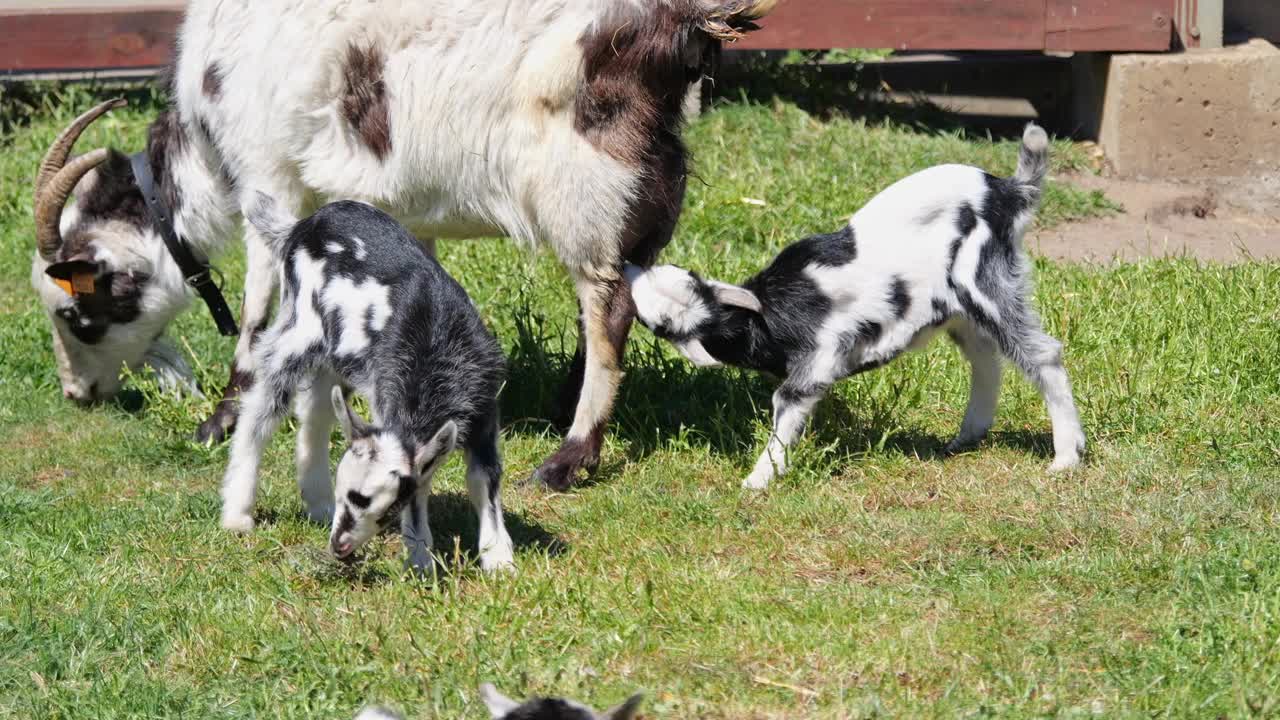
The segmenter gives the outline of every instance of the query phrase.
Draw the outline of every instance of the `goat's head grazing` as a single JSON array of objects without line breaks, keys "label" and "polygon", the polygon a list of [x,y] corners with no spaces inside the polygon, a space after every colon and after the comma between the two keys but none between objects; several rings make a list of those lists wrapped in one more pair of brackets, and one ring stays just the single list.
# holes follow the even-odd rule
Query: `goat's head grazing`
[{"label": "goat's head grazing", "polygon": [[633,720],[637,715],[642,698],[640,694],[634,695],[623,703],[602,713],[598,713],[587,707],[573,701],[556,698],[537,698],[521,703],[515,701],[501,694],[493,685],[486,683],[480,686],[480,695],[493,720],[520,720],[525,719],[568,720]]},{"label": "goat's head grazing", "polygon": [[681,354],[697,366],[712,367],[722,364],[703,345],[703,337],[722,321],[727,308],[736,307],[759,313],[762,308],[759,300],[751,291],[735,285],[704,279],[685,269],[670,265],[662,265],[647,269],[627,264],[625,271],[640,322],[657,336],[674,344]]},{"label": "goat's head grazing", "polygon": [[338,466],[335,482],[335,511],[329,547],[337,558],[348,558],[375,534],[396,520],[400,510],[409,505],[421,487],[425,487],[456,446],[458,431],[454,421],[446,421],[428,442],[412,448],[397,434],[364,421],[348,404],[341,388],[333,388],[332,402],[348,446]]},{"label": "goat's head grazing", "polygon": [[[125,101],[115,100],[102,103],[80,116],[58,136],[39,167],[34,189],[35,249],[31,279],[52,323],[53,346],[64,396],[83,403],[109,398],[120,388],[121,367],[137,368],[143,364],[168,323],[186,301],[184,290],[155,281],[157,259],[151,251],[160,244],[145,238],[151,231],[143,199],[133,180],[129,159],[115,150],[97,149],[70,160],[73,144],[93,121]],[[68,205],[73,190],[78,198]]]}]

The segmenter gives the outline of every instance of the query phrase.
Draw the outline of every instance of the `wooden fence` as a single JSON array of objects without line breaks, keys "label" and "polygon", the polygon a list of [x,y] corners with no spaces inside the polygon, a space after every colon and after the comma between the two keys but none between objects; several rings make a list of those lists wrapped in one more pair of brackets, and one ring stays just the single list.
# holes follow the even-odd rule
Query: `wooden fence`
[{"label": "wooden fence", "polygon": [[[814,49],[855,47],[892,48],[901,50],[1164,51],[1175,46],[1175,22],[1187,2],[1210,3],[1222,0],[784,0],[777,11],[761,24],[765,27],[736,46],[745,49]],[[110,0],[74,0],[59,5],[0,0],[0,74],[148,68],[167,64],[182,11],[182,3],[132,4]]]}]

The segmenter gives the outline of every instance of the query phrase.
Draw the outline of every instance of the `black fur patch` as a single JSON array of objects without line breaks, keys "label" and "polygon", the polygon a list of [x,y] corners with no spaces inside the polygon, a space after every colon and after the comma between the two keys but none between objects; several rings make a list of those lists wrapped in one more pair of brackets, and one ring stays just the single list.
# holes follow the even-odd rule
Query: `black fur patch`
[{"label": "black fur patch", "polygon": [[901,320],[906,316],[910,309],[911,305],[911,300],[907,282],[900,276],[895,276],[891,284],[889,300],[894,312],[895,319]]},{"label": "black fur patch", "polygon": [[176,159],[186,151],[189,143],[187,133],[175,111],[169,110],[161,113],[149,127],[147,155],[162,201],[165,202],[172,216],[177,216],[182,206],[181,189],[176,178],[170,168],[174,167]]},{"label": "black fur patch", "polygon": [[342,533],[349,532],[355,527],[355,519],[349,510],[344,509],[340,517],[336,529],[335,536]]},{"label": "black fur patch", "polygon": [[1028,209],[1029,202],[1020,185],[1008,179],[999,178],[986,174],[987,193],[981,216],[991,229],[991,238],[981,247],[975,280],[978,288],[989,297],[996,299],[1005,294],[1018,271],[1019,266],[1018,239],[1014,237],[1016,218]]},{"label": "black fur patch", "polygon": [[134,274],[109,272],[96,278],[96,292],[91,295],[77,295],[74,303],[62,307],[56,313],[67,325],[71,333],[81,342],[87,345],[93,345],[102,341],[112,324],[124,324],[132,322],[140,316],[142,299],[149,276],[140,273]]},{"label": "black fur patch", "polygon": [[[118,151],[111,150],[106,161],[99,165],[94,172],[92,183],[82,192],[77,195],[76,202],[80,215],[78,226],[91,227],[104,221],[119,221],[140,230],[149,226],[150,218],[142,195],[134,181],[129,158]],[[63,259],[92,254],[90,246],[91,234],[80,232],[77,228],[73,228],[64,235],[64,243],[59,255]]]},{"label": "black fur patch", "polygon": [[351,504],[360,509],[367,509],[371,503],[371,498],[359,492],[352,490],[347,493],[347,499]]},{"label": "black fur patch", "polygon": [[569,704],[563,700],[554,698],[537,698],[524,703],[504,716],[502,720],[593,720],[593,715],[586,711]]},{"label": "black fur patch", "polygon": [[954,288],[954,282],[952,276],[959,251],[964,241],[977,228],[977,216],[972,207],[966,204],[961,207],[958,214],[956,226],[957,236],[950,246],[947,270],[947,281],[950,287]]}]

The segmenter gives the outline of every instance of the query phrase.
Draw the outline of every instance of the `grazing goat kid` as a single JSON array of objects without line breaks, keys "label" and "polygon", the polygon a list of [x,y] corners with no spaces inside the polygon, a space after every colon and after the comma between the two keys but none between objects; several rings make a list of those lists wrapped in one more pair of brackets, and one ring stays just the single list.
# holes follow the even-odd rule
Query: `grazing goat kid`
[{"label": "grazing goat kid", "polygon": [[[492,720],[632,720],[636,717],[642,698],[641,694],[634,695],[623,703],[602,713],[598,713],[587,707],[571,700],[556,698],[535,698],[520,704],[504,696],[490,683],[480,685],[480,696],[489,711]],[[369,708],[357,716],[356,720],[401,720],[399,715],[381,708]]]},{"label": "grazing goat kid", "polygon": [[773,396],[774,434],[743,486],[759,490],[785,469],[787,448],[799,434],[817,402],[838,379],[886,364],[906,350],[922,348],[939,329],[946,329],[973,367],[970,399],[960,432],[948,448],[951,452],[981,440],[992,426],[1000,384],[1002,353],[1039,386],[1053,423],[1055,457],[1052,472],[1076,467],[1085,444],[1059,342],[1045,334],[1032,306],[1030,269],[1021,240],[1038,204],[1048,165],[1048,137],[1034,124],[1025,131],[1017,173],[1013,178],[996,178],[977,168],[957,165],[934,166],[900,181],[877,195],[839,231],[806,239],[787,247],[768,267],[739,287],[706,279],[674,266],[626,269],[640,321],[698,365],[728,364],[770,372],[784,380]]},{"label": "grazing goat kid", "polygon": [[[224,528],[250,531],[261,451],[296,392],[300,425],[297,442],[298,481],[310,517],[320,523],[332,516],[331,552],[345,559],[398,514],[411,565],[420,569],[431,563],[431,535],[426,514],[432,477],[456,446],[466,450],[468,488],[480,522],[480,564],[487,571],[512,564],[512,544],[505,528],[499,496],[500,469],[497,396],[504,373],[504,358],[495,339],[484,326],[467,294],[407,231],[386,214],[362,203],[346,201],[329,204],[301,223],[288,216],[269,198],[260,194],[247,216],[283,265],[283,289],[279,314],[255,348],[258,375],[243,400],[243,421],[236,430],[222,490]],[[335,413],[349,446],[338,466],[335,503],[329,477],[328,444]],[[367,424],[347,405],[341,385],[359,391],[369,402],[376,422]]]}]

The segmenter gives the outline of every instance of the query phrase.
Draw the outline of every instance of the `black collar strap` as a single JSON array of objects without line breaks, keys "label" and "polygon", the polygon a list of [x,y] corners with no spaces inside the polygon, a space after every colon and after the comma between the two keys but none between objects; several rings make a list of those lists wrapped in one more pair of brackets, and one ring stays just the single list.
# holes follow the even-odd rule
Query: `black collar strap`
[{"label": "black collar strap", "polygon": [[179,267],[187,284],[198,292],[208,307],[222,336],[235,336],[239,334],[235,320],[217,284],[213,281],[211,265],[196,258],[185,242],[176,233],[169,208],[163,203],[158,194],[146,152],[133,155],[131,161],[135,181],[142,193],[154,226],[163,239],[170,254]]}]

